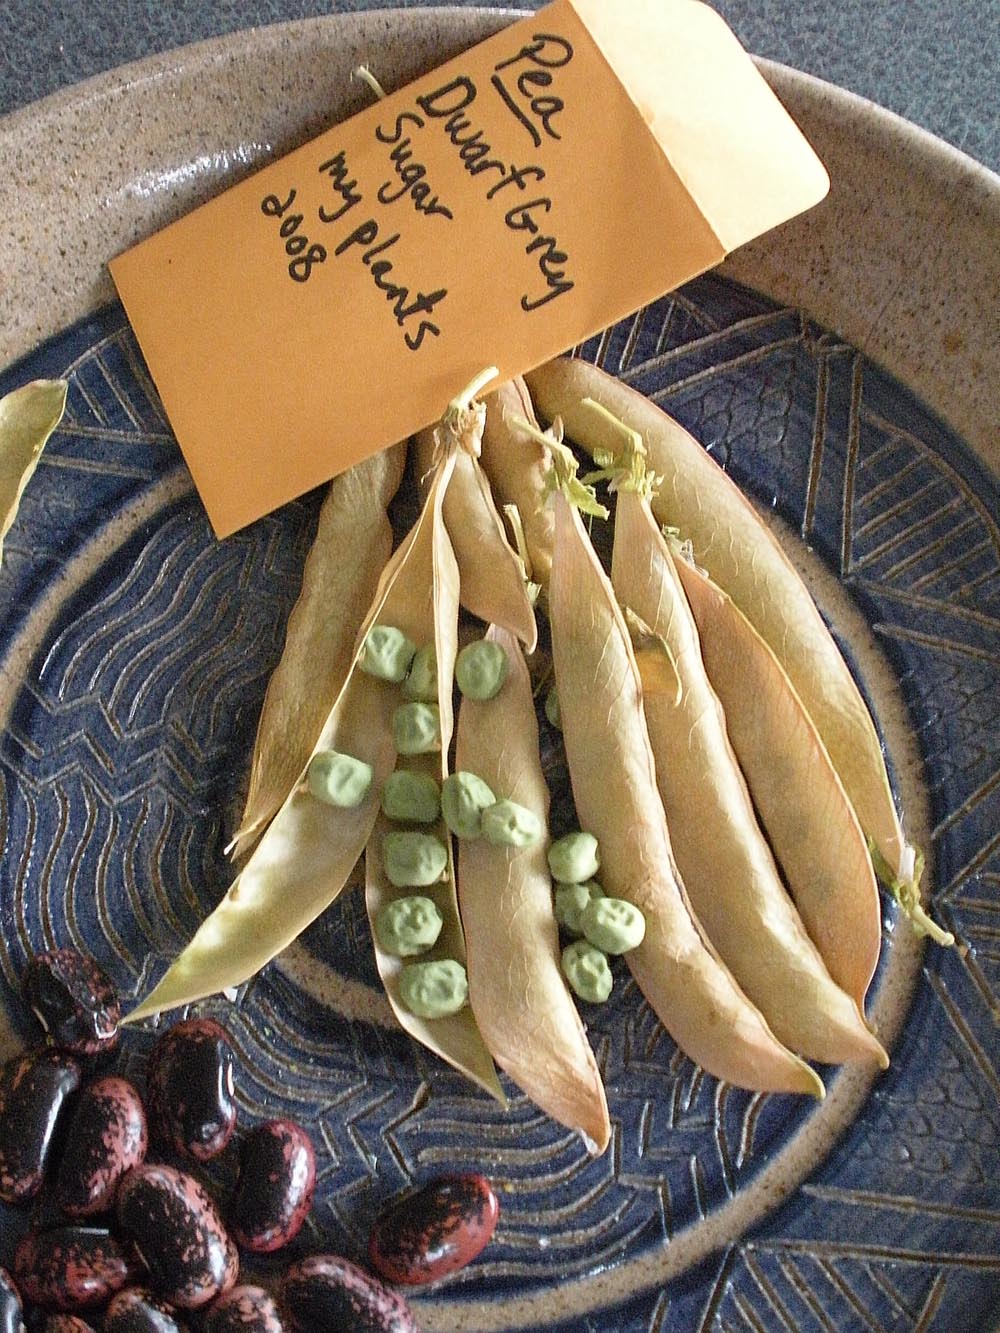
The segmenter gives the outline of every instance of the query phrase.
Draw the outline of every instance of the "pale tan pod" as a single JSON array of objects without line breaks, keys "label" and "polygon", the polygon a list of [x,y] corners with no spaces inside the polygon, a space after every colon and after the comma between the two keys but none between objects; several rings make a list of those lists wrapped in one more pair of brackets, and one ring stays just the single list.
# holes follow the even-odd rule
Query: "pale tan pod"
[{"label": "pale tan pod", "polygon": [[269,680],[257,729],[248,792],[242,818],[228,850],[238,859],[246,852],[267,825],[301,775],[324,722],[350,668],[358,630],[374,596],[381,572],[392,550],[392,532],[386,511],[400,484],[405,461],[405,447],[398,444],[362,462],[332,480],[320,511],[316,534],[304,565],[301,591],[289,617],[282,655]]},{"label": "pale tan pod", "polygon": [[356,663],[369,628],[378,621],[395,625],[416,641],[433,638],[434,531],[452,466],[449,459],[441,467],[419,519],[386,565],[374,601],[359,631],[350,672],[317,740],[315,750],[335,749],[361,759],[373,766],[374,780],[367,798],[355,809],[337,809],[317,800],[300,784],[291,791],[222,901],[204,922],[152,992],[127,1017],[133,1021],[241,984],[285,948],[339,896],[364,849],[379,812],[381,786],[396,761],[391,718],[400,701],[399,688],[356,669]]},{"label": "pale tan pod", "polygon": [[13,523],[24,490],[34,472],[45,445],[61,419],[64,411],[68,386],[63,380],[34,380],[0,398],[0,556],[2,556],[3,540]]},{"label": "pale tan pod", "polygon": [[861,1005],[878,960],[881,938],[880,901],[863,832],[818,732],[777,658],[730,597],[681,557],[674,562],[695,619],[706,669],[726,714],[728,734],[744,774],[761,821],[806,926],[837,982]]},{"label": "pale tan pod", "polygon": [[[680,681],[679,695],[644,690],[644,711],[656,764],[656,776],[679,869],[698,920],[747,995],[759,1007],[778,1039],[804,1057],[832,1064],[858,1058],[887,1063],[883,1050],[864,1024],[856,1002],[835,983],[782,883],[771,851],[757,823],[749,791],[727,736],[725,715],[704,668],[696,628],[669,551],[646,500],[631,491],[618,492],[611,580],[620,603],[634,611],[666,646]],[[741,708],[759,713],[762,730],[769,727],[767,700],[751,690],[741,694]],[[839,902],[850,908],[855,888],[839,879],[829,886],[831,915]],[[848,938],[854,925],[848,910],[841,925]],[[805,805],[813,800],[811,786],[798,793]],[[663,649],[652,646],[643,653],[663,656]],[[820,793],[822,813],[831,813]]]},{"label": "pale tan pod", "polygon": [[[401,1001],[399,986],[400,972],[407,961],[382,950],[374,925],[378,914],[389,901],[415,893],[415,889],[395,887],[386,876],[381,853],[382,838],[396,826],[379,813],[365,850],[365,895],[377,967],[390,1004],[401,1026],[417,1041],[456,1068],[506,1106],[506,1098],[470,1005],[453,1015],[430,1020],[411,1013]],[[440,783],[448,772],[448,754],[454,727],[453,682],[458,637],[459,571],[439,506],[432,528],[432,576],[427,582],[427,597],[420,625],[399,625],[415,642],[434,643],[437,666],[437,686],[441,736],[440,753],[400,758],[398,767],[431,773]],[[450,836],[443,821],[424,831],[436,833],[449,850],[447,879],[418,892],[435,900],[444,921],[436,946],[420,956],[419,961],[451,959],[466,965],[466,948],[457,899],[453,851]]]},{"label": "pale tan pod", "polygon": [[904,879],[913,879],[913,849],[906,845],[896,812],[877,732],[852,676],[801,578],[747,499],[707,452],[675,421],[638,392],[579,358],[549,362],[525,377],[537,407],[546,418],[561,417],[568,436],[592,453],[596,447],[616,454],[623,443],[616,430],[581,402],[589,396],[644,438],[650,471],[664,478],[652,508],[660,524],[677,526],[692,544],[695,559],[731,597],[778,656],[817,727],[863,827],[894,872]]},{"label": "pale tan pod", "polygon": [[554,529],[554,513],[551,505],[545,502],[544,478],[549,468],[548,455],[544,445],[519,425],[521,420],[538,430],[538,425],[526,384],[520,376],[505,383],[485,398],[487,412],[480,460],[499,504],[516,506],[522,522],[533,580],[544,587],[548,584],[551,567]]},{"label": "pale tan pod", "polygon": [[[603,1082],[573,999],[561,974],[558,928],[554,917],[552,886],[546,858],[547,838],[532,848],[498,847],[481,838],[458,840],[458,895],[466,941],[471,1004],[483,1037],[495,1060],[539,1107],[559,1123],[583,1133],[598,1152],[604,1152],[611,1136]],[[532,810],[547,827],[549,796],[539,757],[539,740],[529,672],[517,641],[506,631],[492,626],[486,636],[504,647],[511,667],[499,694],[489,701],[462,700],[457,729],[455,770],[474,772],[496,793]]]},{"label": "pale tan pod", "polygon": [[[444,501],[444,520],[459,568],[461,605],[487,624],[497,623],[515,633],[529,653],[534,651],[538,639],[534,609],[528,596],[523,567],[516,553],[507,540],[488,480],[475,453],[465,447],[458,450],[453,477]],[[432,475],[437,450],[436,427],[413,436],[418,478]],[[481,436],[481,428],[470,442],[478,453]],[[480,407],[484,421],[486,412]]]},{"label": "pale tan pod", "polygon": [[549,601],[556,681],[561,703],[563,735],[580,826],[599,838],[602,884],[607,893],[633,903],[646,917],[646,934],[641,946],[624,955],[643,994],[682,1050],[711,1074],[743,1087],[764,1091],[794,1091],[822,1095],[822,1085],[813,1070],[779,1043],[757,1008],[750,1002],[698,927],[677,874],[655,776],[655,765],[643,714],[640,681],[626,623],[576,510],[558,492],[555,496],[555,540]]}]

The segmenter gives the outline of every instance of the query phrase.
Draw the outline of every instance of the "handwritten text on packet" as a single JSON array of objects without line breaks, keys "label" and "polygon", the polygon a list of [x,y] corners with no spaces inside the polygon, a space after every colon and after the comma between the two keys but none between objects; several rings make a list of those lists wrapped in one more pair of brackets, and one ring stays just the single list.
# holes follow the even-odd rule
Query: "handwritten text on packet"
[{"label": "handwritten text on packet", "polygon": [[[497,156],[482,127],[476,125],[474,108],[481,91],[468,75],[458,75],[414,100],[415,109],[398,112],[375,126],[374,141],[388,147],[388,167],[392,173],[375,192],[375,200],[385,211],[398,203],[445,229],[456,217],[455,207],[438,194],[420,157],[420,139],[425,132],[442,133],[455,150],[466,173],[481,182],[487,201],[495,200],[503,226],[523,240],[525,253],[537,259],[539,287],[520,296],[520,306],[525,312],[536,310],[574,288],[567,256],[547,219],[554,206],[552,198],[537,192],[547,173],[538,162],[513,163]],[[427,338],[441,335],[440,318],[449,291],[442,285],[426,291],[399,275],[391,251],[401,238],[398,218],[378,220],[362,192],[343,147],[318,165],[318,173],[329,178],[331,200],[318,207],[312,222],[294,207],[300,191],[293,185],[284,197],[269,192],[259,202],[262,214],[277,221],[277,236],[283,244],[290,279],[305,284],[328,259],[352,258],[366,266],[377,289],[384,294],[409,349],[417,351]],[[560,138],[558,122],[565,105],[555,90],[556,72],[573,60],[573,47],[564,37],[538,32],[517,53],[494,64],[487,91],[499,98],[535,149]]]}]

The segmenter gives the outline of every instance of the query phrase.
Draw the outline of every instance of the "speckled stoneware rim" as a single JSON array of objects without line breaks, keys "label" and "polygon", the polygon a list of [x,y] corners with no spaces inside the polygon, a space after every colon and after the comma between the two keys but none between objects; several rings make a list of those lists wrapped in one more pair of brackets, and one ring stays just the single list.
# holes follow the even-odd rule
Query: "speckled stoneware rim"
[{"label": "speckled stoneware rim", "polygon": [[[327,16],[232,34],[143,60],[44,99],[0,119],[0,155],[6,166],[0,190],[0,364],[7,363],[114,296],[104,263],[118,251],[217,191],[219,187],[361,107],[369,95],[350,75],[359,61],[370,61],[387,87],[395,87],[524,14],[518,11],[429,8]],[[997,311],[1000,306],[1000,178],[955,149],[870,102],[783,66],[763,61],[760,67],[825,161],[834,185],[824,204],[731,256],[725,271],[776,299],[803,307],[896,375],[957,429],[994,469],[1000,469],[999,419],[994,388],[1000,377]]]}]

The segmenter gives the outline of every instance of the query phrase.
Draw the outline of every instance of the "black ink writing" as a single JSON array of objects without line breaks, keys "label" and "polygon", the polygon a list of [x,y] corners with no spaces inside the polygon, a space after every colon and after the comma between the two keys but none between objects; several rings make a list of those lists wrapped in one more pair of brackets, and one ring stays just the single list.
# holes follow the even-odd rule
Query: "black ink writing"
[{"label": "black ink writing", "polygon": [[330,177],[334,193],[340,200],[340,206],[332,210],[321,204],[318,211],[319,219],[325,223],[337,221],[362,199],[356,179],[348,179],[349,171],[345,154],[343,149],[319,166],[319,173]]},{"label": "black ink writing", "polygon": [[369,271],[376,287],[391,305],[397,324],[404,329],[404,341],[411,350],[418,350],[426,338],[440,336],[439,325],[422,317],[415,328],[406,326],[414,316],[429,314],[448,295],[445,288],[430,293],[418,292],[412,297],[410,287],[394,280],[394,262],[387,255],[401,239],[398,232],[382,238],[377,222],[373,219],[368,219],[356,227],[333,251],[339,257],[356,247],[360,252],[361,261]]},{"label": "black ink writing", "polygon": [[284,250],[289,257],[288,272],[293,280],[304,284],[310,277],[314,266],[325,262],[327,255],[325,247],[317,243],[311,243],[301,229],[304,219],[303,214],[290,212],[298,192],[293,188],[283,202],[277,195],[271,194],[264,197],[261,203],[261,211],[266,216],[280,219],[279,236],[284,243]]},{"label": "black ink writing", "polygon": [[519,52],[494,66],[491,83],[509,110],[529,134],[536,148],[541,146],[543,134],[557,141],[561,137],[553,125],[555,118],[564,108],[564,101],[558,96],[537,91],[551,88],[554,81],[552,70],[564,67],[573,57],[573,47],[563,37],[537,32],[530,43],[523,46]]},{"label": "black ink writing", "polygon": [[537,215],[549,213],[553,202],[547,198],[540,198],[512,208],[504,215],[505,224],[511,231],[528,233],[533,237],[525,247],[525,253],[534,256],[547,288],[544,295],[531,299],[526,295],[522,296],[520,304],[525,311],[534,310],[573,288],[573,281],[566,278],[567,253],[559,249],[556,237],[542,233]]},{"label": "black ink writing", "polygon": [[394,145],[389,156],[399,183],[394,192],[392,182],[386,181],[377,192],[378,201],[387,205],[407,196],[418,213],[452,219],[454,215],[450,208],[440,202],[427,180],[427,170],[424,164],[415,159],[411,136],[402,136],[402,126],[405,121],[415,121],[420,129],[424,122],[412,113],[403,113],[396,118],[395,127],[391,132],[380,126],[376,128],[376,138],[383,143]]}]

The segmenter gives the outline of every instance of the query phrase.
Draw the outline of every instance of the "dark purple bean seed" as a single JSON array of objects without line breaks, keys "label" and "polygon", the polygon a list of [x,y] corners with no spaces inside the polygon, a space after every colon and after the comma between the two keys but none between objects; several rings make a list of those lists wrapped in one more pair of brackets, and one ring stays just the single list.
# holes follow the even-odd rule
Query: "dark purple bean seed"
[{"label": "dark purple bean seed", "polygon": [[170,1304],[186,1309],[198,1309],[235,1284],[239,1267],[237,1251],[210,1197],[198,1181],[174,1167],[147,1163],[132,1170],[123,1180],[118,1193],[118,1218],[121,1231],[133,1242],[152,1276],[152,1285]]},{"label": "dark purple bean seed", "polygon": [[185,1333],[186,1327],[175,1315],[169,1306],[144,1287],[131,1287],[123,1290],[114,1297],[105,1314],[101,1333]]},{"label": "dark purple bean seed", "polygon": [[115,1191],[126,1172],[144,1160],[147,1146],[146,1116],[139,1093],[132,1084],[123,1078],[109,1076],[97,1080],[84,1089],[74,1109],[61,1160],[56,1189],[57,1201],[66,1214],[76,1220],[108,1210],[113,1204]]},{"label": "dark purple bean seed", "polygon": [[315,1153],[309,1136],[299,1125],[289,1120],[273,1120],[260,1125],[247,1136],[242,1147],[240,1173],[231,1209],[234,1236],[240,1246],[257,1253],[272,1252],[289,1243],[299,1232],[310,1210],[315,1182]]},{"label": "dark purple bean seed", "polygon": [[429,1282],[461,1268],[476,1258],[490,1240],[496,1228],[499,1212],[497,1197],[489,1181],[483,1176],[470,1173],[440,1177],[391,1206],[378,1218],[369,1240],[369,1260],[378,1273],[391,1282],[412,1285]]},{"label": "dark purple bean seed", "polygon": [[235,1054],[228,1034],[220,1024],[211,1018],[196,1018],[175,1025],[158,1040],[151,1054],[147,1077],[148,1102],[155,1132],[176,1151],[200,1162],[211,1159],[225,1148],[235,1128],[237,1113],[234,1097],[234,1074]]},{"label": "dark purple bean seed", "polygon": [[125,1285],[134,1272],[135,1267],[124,1250],[105,1228],[66,1226],[43,1232],[29,1232],[18,1245],[15,1255],[15,1275],[24,1300],[48,1310],[67,1312],[100,1306]]},{"label": "dark purple bean seed", "polygon": [[119,1037],[120,1003],[110,979],[93,960],[74,950],[66,948],[40,953],[33,958],[25,973],[23,987],[25,999],[56,1046],[80,1055],[93,1055],[114,1049]]},{"label": "dark purple bean seed", "polygon": [[47,1047],[34,1052],[15,1057],[0,1069],[0,1199],[10,1204],[28,1201],[40,1191],[60,1115],[69,1097],[80,1084],[80,1068],[76,1060],[62,1052]]},{"label": "dark purple bean seed", "polygon": [[211,1306],[204,1323],[204,1333],[283,1333],[284,1328],[277,1305],[272,1297],[261,1287],[250,1285],[241,1285],[222,1296]]},{"label": "dark purple bean seed", "polygon": [[12,1277],[5,1269],[0,1268],[0,1333],[24,1333],[25,1328],[20,1298]]},{"label": "dark purple bean seed", "polygon": [[68,1314],[55,1314],[47,1317],[42,1327],[42,1333],[94,1333],[93,1327],[82,1319],[76,1316]]},{"label": "dark purple bean seed", "polygon": [[416,1322],[405,1300],[347,1260],[335,1255],[317,1255],[292,1265],[282,1281],[279,1298],[280,1304],[290,1321],[293,1333],[314,1333],[318,1330],[349,1330],[353,1333],[418,1333]]}]

